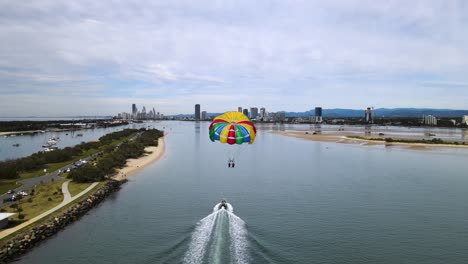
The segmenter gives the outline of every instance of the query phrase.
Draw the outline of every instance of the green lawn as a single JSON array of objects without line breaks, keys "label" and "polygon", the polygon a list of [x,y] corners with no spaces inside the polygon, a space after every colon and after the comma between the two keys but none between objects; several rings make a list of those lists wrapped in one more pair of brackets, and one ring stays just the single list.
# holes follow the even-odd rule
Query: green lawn
[{"label": "green lawn", "polygon": [[68,188],[71,195],[73,197],[78,194],[82,191],[84,190],[92,184],[93,183],[77,183],[72,181],[72,182],[69,183]]},{"label": "green lawn", "polygon": [[[61,191],[61,187],[64,181],[58,181],[50,183],[38,185],[35,189],[34,195],[25,196],[22,200],[15,202],[24,210],[20,213],[25,216],[23,219],[19,219],[17,210],[10,205],[3,208],[8,212],[17,213],[17,214],[9,218],[12,220],[19,220],[26,221],[52,208],[61,203],[63,199],[63,195]],[[51,199],[49,202],[49,198]]]},{"label": "green lawn", "polygon": [[82,154],[73,158],[72,160],[58,163],[53,163],[47,164],[47,171],[44,173],[44,169],[40,169],[33,171],[21,173],[19,178],[15,179],[0,179],[0,194],[5,193],[10,189],[14,189],[20,186],[17,182],[21,181],[21,180],[45,175],[47,173],[55,171],[67,165],[77,161],[85,157],[89,156],[98,152],[110,146],[114,146],[127,140],[128,140],[136,134],[133,134],[129,136],[118,140],[114,140],[109,144],[105,146],[102,146],[98,149],[91,149],[82,153]]}]

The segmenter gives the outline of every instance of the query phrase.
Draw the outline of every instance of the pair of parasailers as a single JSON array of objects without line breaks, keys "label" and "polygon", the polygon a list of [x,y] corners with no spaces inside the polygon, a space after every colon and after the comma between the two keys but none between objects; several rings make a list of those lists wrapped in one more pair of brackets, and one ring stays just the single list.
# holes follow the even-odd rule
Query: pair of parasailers
[{"label": "pair of parasailers", "polygon": [[234,168],[235,166],[234,159],[229,159],[228,163],[228,167],[229,167],[232,168],[230,167]]}]

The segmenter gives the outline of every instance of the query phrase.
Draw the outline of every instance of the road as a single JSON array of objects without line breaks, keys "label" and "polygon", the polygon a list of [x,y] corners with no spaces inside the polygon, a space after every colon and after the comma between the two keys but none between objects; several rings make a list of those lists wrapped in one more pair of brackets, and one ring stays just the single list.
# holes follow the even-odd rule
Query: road
[{"label": "road", "polygon": [[[39,177],[30,178],[22,180],[18,182],[19,187],[14,189],[15,193],[22,191],[27,191],[33,189],[37,185],[49,183],[53,181],[59,181],[65,179],[59,175],[59,171],[61,172],[66,171],[69,167],[70,169],[73,167],[73,163],[71,163],[65,166],[58,170],[51,172]],[[13,202],[4,202],[4,199],[11,197],[14,194],[9,194],[5,193],[5,194],[0,195],[0,207],[2,207],[6,204],[10,204]],[[87,161],[97,156],[100,152],[94,154],[87,157],[80,159]]]},{"label": "road", "polygon": [[[71,163],[65,166],[60,169],[46,174],[42,176],[22,180],[18,182],[19,185],[20,186],[14,189],[15,193],[22,191],[26,191],[30,190],[36,186],[36,185],[49,183],[53,181],[59,181],[65,178],[59,176],[60,172],[65,172],[68,168],[72,169],[74,163]],[[4,199],[9,198],[14,194],[9,194],[5,193],[5,194],[0,195],[0,207],[2,207],[6,204],[10,204],[13,202],[4,202]],[[99,155],[102,152],[98,152],[82,159],[81,160],[87,161]],[[131,138],[128,140],[132,141],[139,137],[143,132],[138,132]],[[115,146],[118,147],[123,143],[120,143]]]},{"label": "road", "polygon": [[1,239],[17,231],[22,229],[27,226],[47,216],[60,209],[71,202],[82,196],[94,188],[100,182],[96,182],[92,184],[87,188],[78,194],[72,197],[71,196],[68,189],[68,185],[70,181],[71,180],[67,181],[62,184],[62,191],[64,195],[64,199],[60,204],[45,212],[13,228],[6,229],[0,232],[0,239]]}]

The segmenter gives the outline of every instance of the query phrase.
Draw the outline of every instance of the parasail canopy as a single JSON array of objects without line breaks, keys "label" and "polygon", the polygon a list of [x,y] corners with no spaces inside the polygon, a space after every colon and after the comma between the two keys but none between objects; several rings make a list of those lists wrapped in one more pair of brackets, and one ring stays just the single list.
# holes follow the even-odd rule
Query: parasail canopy
[{"label": "parasail canopy", "polygon": [[241,112],[232,111],[230,112],[226,112],[223,114],[214,118],[213,122],[209,125],[209,136],[211,141],[218,141],[222,143],[227,143],[231,145],[236,144],[240,144],[247,143],[251,144],[254,142],[256,135],[256,129],[252,121]]}]

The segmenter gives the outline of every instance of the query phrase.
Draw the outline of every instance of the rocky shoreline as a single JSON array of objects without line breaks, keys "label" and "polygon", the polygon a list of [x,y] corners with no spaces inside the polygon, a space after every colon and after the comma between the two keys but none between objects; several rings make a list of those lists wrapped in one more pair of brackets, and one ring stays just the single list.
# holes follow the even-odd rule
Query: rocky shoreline
[{"label": "rocky shoreline", "polygon": [[13,261],[33,248],[38,245],[43,241],[54,235],[67,226],[76,221],[83,216],[89,211],[100,203],[111,194],[119,190],[122,184],[127,181],[122,181],[110,180],[91,195],[74,205],[58,216],[53,217],[45,222],[27,231],[20,234],[6,242],[4,244],[0,249],[0,263],[8,263]]}]

